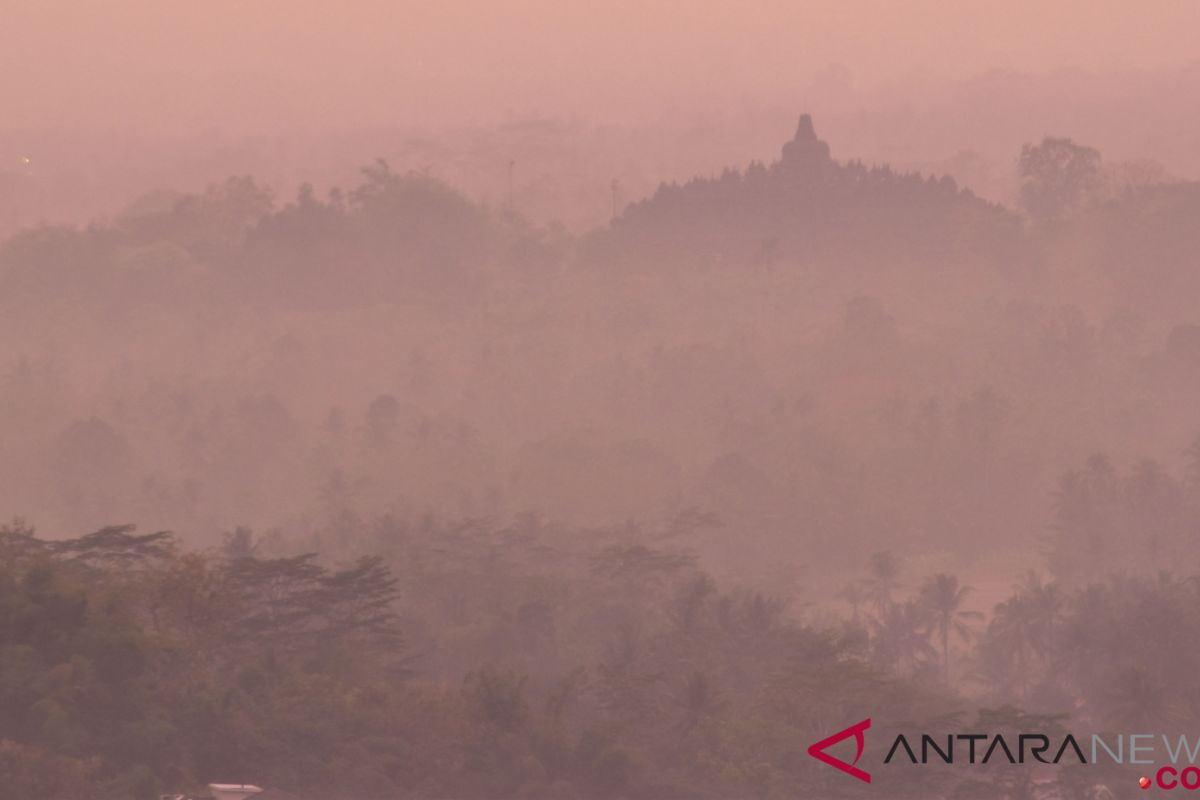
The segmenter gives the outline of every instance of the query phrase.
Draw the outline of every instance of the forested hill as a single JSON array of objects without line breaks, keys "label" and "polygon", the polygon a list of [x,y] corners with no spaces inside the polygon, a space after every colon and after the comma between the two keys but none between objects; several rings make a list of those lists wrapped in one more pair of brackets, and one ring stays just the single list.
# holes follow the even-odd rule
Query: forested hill
[{"label": "forested hill", "polygon": [[892,252],[897,246],[941,253],[951,249],[989,252],[1018,233],[1018,216],[963,189],[949,176],[933,177],[897,172],[887,166],[869,166],[857,160],[841,162],[831,158],[829,144],[818,138],[810,115],[802,114],[794,137],[783,146],[780,159],[768,165],[753,161],[744,171],[726,168],[717,178],[696,177],[683,184],[663,184],[653,196],[630,206],[613,224],[613,235],[619,243],[651,247],[658,256],[666,249],[692,257],[705,252],[718,262],[772,261],[777,258],[818,252],[878,250]]}]

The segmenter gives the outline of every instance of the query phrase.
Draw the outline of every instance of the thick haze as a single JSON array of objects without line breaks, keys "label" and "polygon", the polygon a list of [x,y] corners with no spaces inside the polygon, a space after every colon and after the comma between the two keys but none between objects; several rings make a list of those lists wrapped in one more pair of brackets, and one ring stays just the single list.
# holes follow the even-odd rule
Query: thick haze
[{"label": "thick haze", "polygon": [[1192,34],[1200,25],[1195,3],[905,3],[764,3],[712,6],[620,2],[593,6],[554,2],[433,4],[366,2],[337,4],[285,2],[146,3],[91,2],[5,3],[0,37],[0,232],[40,221],[81,221],[115,213],[147,190],[200,189],[216,175],[250,173],[285,193],[307,180],[320,187],[351,182],[359,165],[381,155],[398,168],[427,170],[479,198],[502,203],[508,192],[508,163],[515,160],[514,190],[522,210],[539,221],[560,220],[576,232],[608,220],[611,180],[619,181],[621,204],[648,193],[662,180],[682,180],[720,165],[769,157],[801,108],[816,113],[839,155],[950,173],[989,199],[1013,200],[1012,155],[1024,143],[1049,133],[1085,139],[1113,159],[1154,159],[1177,177],[1200,176],[1200,157],[1191,145],[1200,135],[1200,73]]},{"label": "thick haze", "polygon": [[534,0],[499,3],[352,2],[336,4],[275,0],[157,3],[126,0],[30,3],[8,1],[0,30],[0,81],[6,126],[33,127],[80,124],[178,133],[203,125],[238,133],[335,126],[483,122],[511,113],[579,114],[612,123],[744,102],[799,102],[814,73],[831,63],[844,64],[864,87],[955,80],[996,68],[1043,72],[1071,66],[1091,70],[1172,68],[1196,58],[1195,32],[1200,25],[1200,8],[1187,0],[1143,4],[1082,0],[1048,3],[1029,0],[1002,3],[880,2],[754,2],[743,4],[636,2],[589,4]]},{"label": "thick haze", "polygon": [[1105,800],[1130,795],[1142,768],[1124,764],[882,765],[886,737],[902,732],[1191,733],[1200,732],[1200,211],[1200,7],[1198,3],[766,3],[708,7],[679,3],[246,3],[43,2],[0,8],[0,786],[14,797],[103,800],[204,799],[210,781],[284,789],[261,800],[685,800],[863,798],[857,782],[804,754],[804,746],[864,718],[874,719],[864,759],[888,799]]}]

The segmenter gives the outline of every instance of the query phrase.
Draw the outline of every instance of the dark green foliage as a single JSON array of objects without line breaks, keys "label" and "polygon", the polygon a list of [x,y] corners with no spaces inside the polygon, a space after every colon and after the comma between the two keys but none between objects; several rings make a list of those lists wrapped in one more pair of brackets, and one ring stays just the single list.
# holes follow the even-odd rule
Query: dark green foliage
[{"label": "dark green foliage", "polygon": [[[0,780],[32,796],[140,799],[217,780],[248,780],[350,800],[398,797],[785,798],[802,785],[824,797],[856,797],[860,789],[803,754],[804,746],[865,715],[879,720],[872,747],[902,731],[975,729],[997,732],[1151,728],[1164,721],[1195,724],[1200,698],[1171,691],[1197,671],[1196,581],[1114,579],[1069,590],[1031,575],[983,622],[955,575],[935,574],[904,595],[904,563],[888,552],[871,557],[865,585],[876,588],[875,608],[859,608],[859,620],[822,626],[802,623],[781,600],[753,592],[725,590],[686,557],[637,546],[588,547],[587,534],[525,520],[498,531],[476,522],[452,526],[387,519],[366,527],[396,552],[331,566],[312,553],[266,555],[250,530],[235,531],[215,554],[180,552],[166,533],[140,535],[123,525],[71,540],[44,540],[19,521],[0,529]],[[893,798],[981,796],[981,774],[896,768],[881,776]],[[1025,773],[986,768],[987,780],[1015,798],[1031,791]],[[955,686],[982,681],[983,708],[972,720]],[[1084,779],[1065,769],[1057,780],[1064,797],[1076,797]],[[547,538],[586,557],[554,566]],[[1089,712],[1082,720],[1064,713],[1082,704]],[[1093,485],[1107,472],[1095,462]]]},{"label": "dark green foliage", "polygon": [[1021,191],[1022,204],[1031,217],[1039,221],[1052,220],[1081,211],[1089,205],[1103,199],[1106,186],[1100,153],[1094,148],[1078,144],[1067,138],[1046,137],[1040,144],[1023,146],[1018,162],[1018,171],[1022,180]]},{"label": "dark green foliage", "polygon": [[[75,540],[43,540],[21,522],[0,530],[0,778],[24,791],[96,798],[148,797],[217,780],[250,780],[359,800],[400,796],[676,797],[784,796],[811,768],[794,757],[795,744],[851,710],[867,692],[896,692],[899,686],[858,658],[838,636],[797,624],[780,601],[759,594],[724,591],[686,557],[639,547],[607,547],[589,554],[576,574],[544,575],[545,530],[409,528],[403,558],[361,557],[339,568],[309,554],[265,556],[249,530],[231,533],[219,554],[178,552],[167,533],[140,535],[116,526]],[[457,595],[471,612],[461,617],[446,600]],[[413,653],[407,626],[430,651]],[[397,525],[381,520],[379,535]]]}]

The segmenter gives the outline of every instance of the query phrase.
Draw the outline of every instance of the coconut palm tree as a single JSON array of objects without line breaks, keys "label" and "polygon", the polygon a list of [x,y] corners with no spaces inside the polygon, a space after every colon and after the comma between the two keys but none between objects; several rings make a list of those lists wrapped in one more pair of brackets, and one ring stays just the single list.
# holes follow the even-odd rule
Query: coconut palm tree
[{"label": "coconut palm tree", "polygon": [[851,583],[844,587],[838,594],[838,598],[845,601],[851,606],[852,612],[852,622],[857,625],[860,621],[860,608],[867,599],[868,596],[866,591],[862,585],[858,583]]},{"label": "coconut palm tree", "polygon": [[929,642],[928,613],[916,602],[911,600],[904,603],[892,603],[886,606],[880,618],[874,621],[871,643],[873,657],[877,664],[886,669],[901,671],[914,671],[922,669],[936,658],[936,652]]},{"label": "coconut palm tree", "polygon": [[877,614],[881,620],[892,603],[892,595],[898,587],[898,579],[900,571],[900,559],[888,550],[871,555],[869,562],[870,576],[867,581],[867,586]]},{"label": "coconut palm tree", "polygon": [[948,683],[950,676],[950,637],[952,632],[963,640],[968,642],[972,632],[968,622],[981,620],[984,616],[976,611],[964,611],[962,607],[972,588],[960,584],[956,576],[940,573],[929,577],[921,587],[918,597],[918,604],[928,613],[941,645],[944,677]]},{"label": "coconut palm tree", "polygon": [[1015,675],[1022,698],[1026,697],[1029,686],[1029,670],[1036,665],[1044,668],[1058,638],[1065,605],[1065,600],[1057,584],[1043,582],[1037,574],[1030,572],[1018,586],[1010,598],[996,605],[986,636],[990,649],[1004,661],[1002,669]]}]

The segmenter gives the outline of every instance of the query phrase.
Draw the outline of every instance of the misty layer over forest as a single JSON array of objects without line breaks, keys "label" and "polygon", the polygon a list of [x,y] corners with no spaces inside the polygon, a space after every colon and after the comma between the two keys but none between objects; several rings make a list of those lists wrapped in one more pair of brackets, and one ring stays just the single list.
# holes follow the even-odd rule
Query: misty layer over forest
[{"label": "misty layer over forest", "polygon": [[[14,520],[0,530],[0,783],[27,797],[130,798],[242,780],[319,798],[758,798],[863,796],[864,787],[806,756],[807,745],[870,715],[878,720],[866,759],[897,730],[1175,731],[1200,728],[1200,694],[1190,688],[1200,664],[1200,550],[1200,183],[1178,180],[1150,161],[1108,160],[1088,143],[1047,136],[1011,154],[1015,203],[987,201],[949,177],[842,159],[805,114],[778,154],[620,200],[610,224],[579,231],[533,219],[510,197],[484,202],[433,176],[374,161],[351,184],[281,196],[251,175],[229,177],[198,193],[153,192],[94,224],[22,227],[0,244],[0,511]],[[1042,770],[994,768],[907,770],[875,776],[887,797],[1094,798],[1097,784],[1132,780],[1097,768]]]}]

